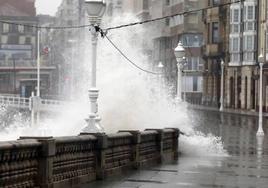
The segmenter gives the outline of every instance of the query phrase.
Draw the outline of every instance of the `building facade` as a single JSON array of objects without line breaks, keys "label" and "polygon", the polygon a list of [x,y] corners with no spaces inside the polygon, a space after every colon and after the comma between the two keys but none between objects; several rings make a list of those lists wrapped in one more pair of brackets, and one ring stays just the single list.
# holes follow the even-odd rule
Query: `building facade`
[{"label": "building facade", "polygon": [[[223,107],[241,110],[257,111],[259,106],[259,80],[260,71],[258,58],[260,54],[266,54],[267,37],[266,30],[267,26],[266,22],[267,14],[267,0],[247,0],[237,3],[233,0],[209,0],[206,6],[216,6],[213,8],[203,11],[203,18],[205,25],[204,35],[205,39],[205,44],[203,48],[203,54],[205,62],[204,71],[204,89],[203,104],[216,107],[220,107],[220,102],[221,94],[220,90],[221,84],[221,68],[223,69],[224,77],[223,94]],[[266,65],[264,65],[263,92],[263,109],[267,111],[268,101],[268,89],[267,85],[268,81]],[[226,3],[231,3],[230,5],[218,6]],[[221,67],[221,61],[224,61],[224,66]]]},{"label": "building facade", "polygon": [[[226,72],[225,85],[226,90],[225,97],[225,108],[231,108],[257,111],[259,104],[259,95],[260,71],[258,58],[260,54],[265,54],[265,48],[266,42],[265,42],[267,6],[267,2],[264,0],[246,0],[242,3],[235,3],[230,6],[230,26],[229,41],[230,45],[229,52],[229,56],[230,56]],[[268,91],[267,82],[268,84],[267,70],[264,68],[263,87],[263,109],[266,110],[268,103]]]},{"label": "building facade", "polygon": [[[29,97],[32,92],[36,92],[37,78],[37,29],[33,27],[28,27],[24,25],[38,25],[38,19],[36,15],[35,4],[35,0],[0,0],[0,19],[5,22],[0,22],[0,94],[8,94],[19,95],[23,97]],[[51,75],[54,68],[43,64],[41,67],[41,95],[48,95],[52,91],[50,83],[51,83]],[[8,24],[11,23],[19,23],[17,24]]]},{"label": "building facade", "polygon": [[[177,96],[176,87],[177,89],[177,62],[174,54],[174,50],[180,40],[182,42],[186,50],[186,64],[184,68],[182,83],[182,93],[186,93],[187,101],[194,103],[201,103],[203,89],[202,84],[202,80],[203,60],[201,56],[203,40],[203,33],[202,12],[199,11],[188,14],[174,16],[157,22],[150,23],[146,25],[153,39],[153,44],[152,49],[148,50],[148,55],[150,58],[153,67],[157,67],[160,62],[164,65],[165,83],[166,88],[174,88],[168,91]],[[128,0],[123,3],[124,10],[126,10],[133,13],[142,20],[152,19],[181,13],[185,11],[197,9],[205,5],[204,1],[192,0],[176,0],[170,1],[154,0]]]},{"label": "building facade", "polygon": [[220,97],[220,90],[221,68],[221,60],[225,61],[228,57],[227,52],[229,41],[228,43],[229,29],[228,22],[229,24],[228,16],[229,8],[226,6],[219,7],[219,5],[229,1],[223,0],[206,0],[206,7],[214,7],[203,11],[203,21],[205,26],[204,29],[204,44],[202,53],[204,61],[205,61],[204,65],[203,74],[203,95],[202,104],[210,106],[219,107]]}]

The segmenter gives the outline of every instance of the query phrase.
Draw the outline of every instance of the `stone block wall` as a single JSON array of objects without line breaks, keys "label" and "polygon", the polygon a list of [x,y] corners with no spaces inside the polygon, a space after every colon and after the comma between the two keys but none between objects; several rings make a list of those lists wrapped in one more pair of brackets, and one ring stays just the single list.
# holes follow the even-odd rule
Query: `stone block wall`
[{"label": "stone block wall", "polygon": [[171,128],[169,129],[150,129],[143,131],[120,131],[115,134],[104,134],[100,133],[94,134],[82,133],[78,136],[68,137],[21,137],[18,141],[0,142],[0,187],[8,188],[15,187],[63,188],[74,187],[99,179],[103,179],[110,176],[120,174],[127,169],[136,169],[140,167],[168,161],[176,160],[178,156],[178,139],[180,130]]}]

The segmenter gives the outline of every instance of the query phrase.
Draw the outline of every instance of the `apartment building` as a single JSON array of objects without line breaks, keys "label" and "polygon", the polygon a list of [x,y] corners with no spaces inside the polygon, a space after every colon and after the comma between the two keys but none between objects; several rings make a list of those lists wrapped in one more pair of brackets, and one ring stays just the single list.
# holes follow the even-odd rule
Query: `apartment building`
[{"label": "apartment building", "polygon": [[[265,41],[267,9],[267,4],[266,0],[245,0],[244,2],[232,4],[230,7],[230,29],[229,40],[230,46],[229,50],[230,54],[225,81],[226,90],[225,103],[226,108],[231,108],[249,110],[257,110],[259,105],[259,80],[260,71],[258,58],[260,54],[265,54]],[[268,89],[267,85],[268,81],[268,72],[264,67],[263,87],[263,99],[264,101],[263,106],[264,110],[267,110],[268,102]],[[266,62],[264,66],[267,67]]]},{"label": "apartment building", "polygon": [[221,68],[221,61],[227,61],[228,57],[227,53],[229,46],[229,6],[219,6],[220,4],[224,4],[228,2],[228,0],[206,0],[206,7],[212,7],[203,11],[203,21],[205,26],[204,31],[204,44],[202,53],[205,63],[204,62],[203,83],[203,95],[202,104],[210,106],[219,107],[220,103],[220,90]]},{"label": "apartment building", "polygon": [[[0,0],[0,20],[5,21],[0,24],[0,94],[10,94],[19,95],[23,97],[29,97],[35,90],[37,83],[37,34],[37,29],[33,27],[23,26],[26,25],[38,25],[38,19],[36,15],[35,0]],[[54,68],[42,63],[41,70],[41,95],[48,95],[51,91],[50,82],[51,84],[51,75]],[[15,23],[19,24],[9,24],[8,22]]]}]

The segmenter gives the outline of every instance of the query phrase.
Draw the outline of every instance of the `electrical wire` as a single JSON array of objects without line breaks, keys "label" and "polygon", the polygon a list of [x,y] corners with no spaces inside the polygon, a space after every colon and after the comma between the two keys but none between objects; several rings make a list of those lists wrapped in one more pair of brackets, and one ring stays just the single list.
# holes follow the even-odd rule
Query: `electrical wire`
[{"label": "electrical wire", "polygon": [[[174,17],[180,15],[184,15],[196,12],[210,9],[218,7],[222,7],[234,4],[243,2],[245,0],[239,0],[231,2],[230,2],[217,5],[218,6],[210,6],[203,8],[186,11],[184,11],[184,12],[166,16],[148,20],[137,22],[121,25],[113,27],[109,27],[103,30],[108,30],[106,31],[112,30],[138,25],[148,23],[157,21],[162,20],[168,18]],[[90,24],[86,25],[68,26],[42,26],[36,25],[24,24],[16,22],[11,22],[3,20],[0,20],[0,23],[2,23],[14,25],[29,27],[40,29],[53,29],[57,30],[78,29],[90,27],[93,26]]]},{"label": "electrical wire", "polygon": [[118,25],[120,26],[110,27],[105,29],[103,29],[107,31],[112,30],[128,27],[138,25],[161,20],[168,18],[174,17],[180,15],[184,15],[194,13],[200,11],[206,10],[218,7],[222,7],[242,2],[246,0],[238,0],[236,1],[230,2],[217,5],[218,6],[209,6],[205,8],[196,9],[182,12],[183,13],[178,13],[166,16],[153,19],[151,19],[143,21],[136,22],[128,24]]},{"label": "electrical wire", "polygon": [[20,23],[12,22],[1,20],[0,19],[0,23],[8,24],[13,25],[22,26],[31,28],[42,29],[49,29],[47,30],[52,29],[58,30],[71,29],[79,29],[93,26],[90,24],[86,25],[70,26],[45,26],[33,25]]},{"label": "electrical wire", "polygon": [[151,74],[157,75],[161,75],[164,73],[160,73],[154,72],[144,69],[136,64],[122,52],[119,48],[120,47],[117,47],[113,41],[106,35],[104,35],[104,36],[117,51],[128,61],[131,65],[144,72]]}]

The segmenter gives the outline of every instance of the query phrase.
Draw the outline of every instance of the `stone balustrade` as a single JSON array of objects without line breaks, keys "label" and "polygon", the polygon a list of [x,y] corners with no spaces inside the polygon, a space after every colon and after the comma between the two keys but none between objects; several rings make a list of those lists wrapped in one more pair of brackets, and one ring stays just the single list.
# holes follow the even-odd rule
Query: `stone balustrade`
[{"label": "stone balustrade", "polygon": [[65,188],[78,186],[98,179],[102,179],[114,175],[122,174],[122,171],[127,170],[134,169],[163,162],[176,160],[178,156],[178,139],[180,130],[171,128],[169,129],[148,129],[144,131],[120,131],[115,134],[103,134],[99,133],[95,134],[82,133],[78,136],[68,137],[21,137],[18,141],[0,142],[0,187],[8,188],[15,187]]}]

